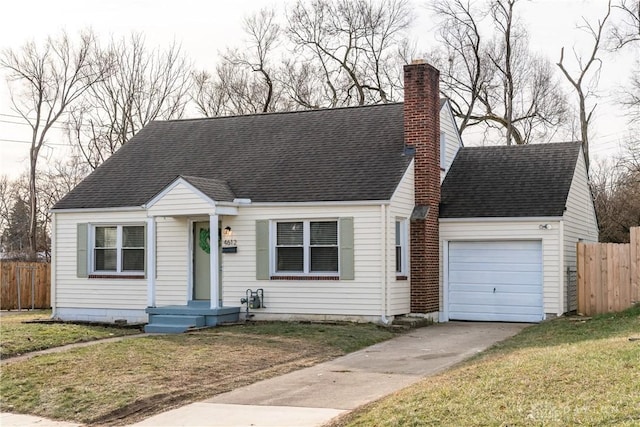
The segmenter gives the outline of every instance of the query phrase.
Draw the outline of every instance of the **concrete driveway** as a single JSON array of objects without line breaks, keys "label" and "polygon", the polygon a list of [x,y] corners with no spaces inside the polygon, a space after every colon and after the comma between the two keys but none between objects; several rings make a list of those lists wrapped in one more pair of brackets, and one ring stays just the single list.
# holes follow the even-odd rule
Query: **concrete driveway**
[{"label": "concrete driveway", "polygon": [[413,330],[396,338],[321,364],[240,388],[205,401],[195,403],[148,418],[134,426],[223,426],[228,427],[251,426],[258,427],[319,426],[341,414],[412,384],[427,376],[436,374],[521,331],[528,324],[453,322],[449,322]]}]

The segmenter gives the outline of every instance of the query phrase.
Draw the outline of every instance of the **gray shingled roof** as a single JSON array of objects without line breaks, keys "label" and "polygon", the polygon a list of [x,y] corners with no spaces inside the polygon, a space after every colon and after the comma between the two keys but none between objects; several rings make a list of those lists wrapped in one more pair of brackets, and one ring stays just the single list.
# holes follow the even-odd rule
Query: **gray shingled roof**
[{"label": "gray shingled roof", "polygon": [[198,189],[203,193],[213,200],[218,201],[232,201],[235,199],[235,195],[229,186],[227,182],[219,179],[195,177],[191,176],[180,176],[185,180]]},{"label": "gray shingled roof", "polygon": [[440,218],[514,217],[562,216],[580,151],[580,142],[514,146],[466,147],[460,149],[449,170],[443,183],[440,210]]},{"label": "gray shingled roof", "polygon": [[403,104],[387,104],[373,106],[188,120],[160,121],[149,124],[67,195],[55,205],[55,209],[123,207],[143,205],[180,175],[207,194],[225,199],[231,197],[248,198],[255,202],[285,202],[383,200],[390,199],[411,159],[403,154]]}]

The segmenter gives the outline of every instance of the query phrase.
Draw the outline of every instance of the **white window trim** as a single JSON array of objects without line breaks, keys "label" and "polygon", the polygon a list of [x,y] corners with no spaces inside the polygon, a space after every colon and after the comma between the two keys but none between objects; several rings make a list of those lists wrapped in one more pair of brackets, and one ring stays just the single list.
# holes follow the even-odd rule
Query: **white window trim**
[{"label": "white window trim", "polygon": [[[89,274],[96,275],[111,275],[115,276],[119,275],[124,276],[139,276],[144,277],[145,273],[145,270],[134,270],[122,271],[122,243],[123,227],[130,226],[142,227],[145,228],[145,223],[91,223],[89,227]],[[95,242],[96,228],[100,228],[103,227],[117,227],[116,238],[116,270],[95,270]],[[143,248],[145,252],[145,258],[147,249],[146,242]]]},{"label": "white window trim", "polygon": [[[338,218],[325,218],[303,219],[295,218],[297,219],[279,219],[270,221],[270,240],[269,245],[270,267],[270,275],[275,276],[325,277],[330,276],[340,277],[340,226]],[[335,246],[338,250],[338,271],[311,271],[311,263],[310,224],[311,222],[335,222],[337,229],[337,242]],[[285,271],[281,271],[277,270],[277,224],[286,222],[303,222],[303,272]],[[322,245],[317,247],[332,247],[335,245]]]},{"label": "white window trim", "polygon": [[[401,261],[401,271],[395,271],[397,276],[407,276],[408,274],[408,219],[404,218],[396,218],[394,224],[394,233],[395,235],[395,224],[398,223],[400,224],[400,235]],[[399,246],[395,244],[396,240],[394,235],[394,270],[395,270],[396,261],[395,256],[395,249]]]}]

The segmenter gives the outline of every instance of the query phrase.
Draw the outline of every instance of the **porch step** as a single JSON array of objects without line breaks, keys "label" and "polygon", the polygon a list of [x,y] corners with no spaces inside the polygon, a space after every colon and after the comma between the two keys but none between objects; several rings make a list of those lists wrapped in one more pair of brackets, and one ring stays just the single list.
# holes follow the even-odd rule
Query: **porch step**
[{"label": "porch step", "polygon": [[239,320],[240,307],[223,307],[212,309],[207,301],[199,301],[195,304],[191,304],[184,306],[149,307],[145,310],[149,318],[149,322],[145,327],[145,332],[154,333],[182,333],[192,328],[211,327],[224,323],[233,323]]},{"label": "porch step", "polygon": [[173,315],[164,314],[160,315],[151,315],[149,324],[167,325],[184,326],[201,327],[205,326],[205,317],[201,315]]},{"label": "porch step", "polygon": [[145,327],[145,332],[150,333],[182,333],[191,328],[198,327],[204,327],[206,323],[205,316],[199,315],[179,315],[157,314],[149,314],[149,323]]}]

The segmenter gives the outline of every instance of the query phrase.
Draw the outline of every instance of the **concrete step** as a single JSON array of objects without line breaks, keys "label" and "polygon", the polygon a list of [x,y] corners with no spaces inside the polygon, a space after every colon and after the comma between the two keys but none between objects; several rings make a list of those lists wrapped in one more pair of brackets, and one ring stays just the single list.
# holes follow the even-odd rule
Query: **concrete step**
[{"label": "concrete step", "polygon": [[392,325],[399,327],[410,329],[411,328],[417,328],[430,325],[434,323],[432,320],[427,318],[414,316],[396,316],[393,321]]}]

